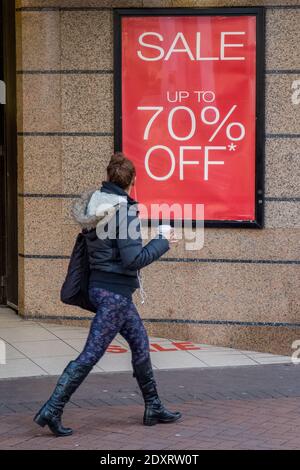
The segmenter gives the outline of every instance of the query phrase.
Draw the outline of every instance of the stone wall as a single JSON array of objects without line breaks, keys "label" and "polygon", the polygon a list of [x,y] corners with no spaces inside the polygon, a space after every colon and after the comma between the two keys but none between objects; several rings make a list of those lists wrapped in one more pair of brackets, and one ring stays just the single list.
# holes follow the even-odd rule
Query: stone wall
[{"label": "stone wall", "polygon": [[198,252],[186,252],[182,242],[164,257],[176,258],[176,262],[158,262],[144,270],[145,286],[148,296],[146,304],[141,306],[137,294],[136,301],[142,317],[147,320],[146,325],[151,334],[235,347],[290,354],[292,341],[300,338],[300,330],[293,325],[299,321],[299,196],[299,138],[300,106],[292,103],[292,82],[300,79],[299,61],[300,43],[300,1],[237,1],[173,1],[19,0],[17,4],[17,65],[19,233],[19,287],[20,311],[23,316],[47,317],[77,323],[90,314],[79,309],[65,306],[59,300],[59,292],[67,267],[69,254],[78,230],[69,215],[70,202],[84,189],[98,185],[105,176],[105,168],[113,149],[113,38],[112,7],[185,6],[266,6],[266,173],[265,229],[261,230],[241,229],[205,229],[205,247]]}]

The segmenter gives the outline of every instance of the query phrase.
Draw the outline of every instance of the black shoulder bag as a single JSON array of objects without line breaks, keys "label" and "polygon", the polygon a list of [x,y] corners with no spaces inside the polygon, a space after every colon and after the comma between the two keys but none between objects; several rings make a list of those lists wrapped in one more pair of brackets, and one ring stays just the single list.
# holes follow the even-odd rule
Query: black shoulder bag
[{"label": "black shoulder bag", "polygon": [[83,231],[77,236],[69,263],[66,277],[61,289],[60,298],[63,303],[80,307],[83,309],[96,312],[96,308],[90,303],[88,292],[89,276],[90,272],[89,263],[88,252],[85,234],[87,232]]}]

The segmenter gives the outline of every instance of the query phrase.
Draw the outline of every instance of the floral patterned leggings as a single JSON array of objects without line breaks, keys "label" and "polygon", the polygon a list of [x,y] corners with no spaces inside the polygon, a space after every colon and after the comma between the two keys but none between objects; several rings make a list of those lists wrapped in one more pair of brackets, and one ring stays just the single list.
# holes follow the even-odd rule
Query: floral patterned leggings
[{"label": "floral patterned leggings", "polygon": [[149,342],[147,333],[142,321],[136,308],[130,299],[122,295],[107,290],[102,288],[94,287],[89,289],[89,294],[91,302],[97,306],[97,312],[92,322],[87,340],[83,350],[76,360],[82,364],[92,366],[96,364],[104,354],[109,345],[118,333],[122,335],[128,343],[130,347],[132,355],[132,364],[138,364],[149,358]]}]

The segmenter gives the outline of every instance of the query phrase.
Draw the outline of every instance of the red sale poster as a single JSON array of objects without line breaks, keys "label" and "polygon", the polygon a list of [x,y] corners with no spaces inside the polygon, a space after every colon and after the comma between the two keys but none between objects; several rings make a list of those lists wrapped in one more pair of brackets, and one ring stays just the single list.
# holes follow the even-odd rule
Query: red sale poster
[{"label": "red sale poster", "polygon": [[193,15],[189,16],[149,15],[143,16],[122,16],[120,25],[121,57],[121,134],[122,150],[135,164],[137,171],[136,185],[132,194],[141,204],[141,218],[154,218],[152,204],[178,205],[183,209],[186,204],[193,209],[187,216],[182,211],[182,217],[197,219],[196,204],[204,204],[204,221],[219,221],[254,222],[256,218],[256,87],[256,45],[256,15]]}]

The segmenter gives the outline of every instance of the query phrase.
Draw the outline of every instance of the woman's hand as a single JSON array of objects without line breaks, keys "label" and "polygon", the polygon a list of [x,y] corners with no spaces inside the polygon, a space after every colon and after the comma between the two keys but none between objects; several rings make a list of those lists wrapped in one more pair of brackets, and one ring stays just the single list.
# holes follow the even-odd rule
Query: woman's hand
[{"label": "woman's hand", "polygon": [[170,231],[170,233],[169,242],[175,244],[173,243],[178,243],[179,240],[175,238],[175,232],[173,227]]},{"label": "woman's hand", "polygon": [[169,225],[160,225],[158,228],[158,233],[162,235],[169,240],[169,243],[177,243],[179,240],[175,238],[175,233],[174,228]]}]

